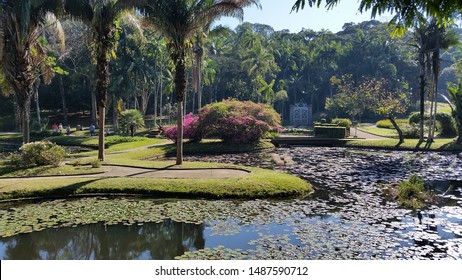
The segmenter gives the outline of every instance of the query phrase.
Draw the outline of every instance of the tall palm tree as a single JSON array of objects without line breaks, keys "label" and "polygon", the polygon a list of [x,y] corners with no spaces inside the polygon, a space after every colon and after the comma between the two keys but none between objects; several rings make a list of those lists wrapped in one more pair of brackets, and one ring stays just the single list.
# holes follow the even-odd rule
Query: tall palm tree
[{"label": "tall palm tree", "polygon": [[24,143],[30,142],[29,133],[30,107],[34,91],[34,85],[38,78],[41,76],[45,83],[49,83],[54,75],[52,61],[40,43],[39,37],[42,35],[44,30],[49,27],[54,27],[64,43],[63,35],[55,16],[61,12],[63,7],[62,0],[4,0],[0,2],[0,76],[3,81],[2,86],[4,92],[14,92],[19,109]]},{"label": "tall palm tree", "polygon": [[96,99],[98,110],[98,125],[99,129],[98,154],[98,159],[104,161],[105,116],[107,96],[109,81],[109,62],[115,51],[117,43],[121,30],[119,26],[120,21],[125,12],[133,8],[137,4],[143,3],[144,0],[65,0],[65,4],[66,12],[72,16],[80,20],[88,26],[92,32],[93,40],[91,47],[96,64]]},{"label": "tall palm tree", "polygon": [[244,7],[254,4],[259,6],[259,0],[150,0],[149,3],[140,9],[152,25],[162,32],[165,37],[169,40],[169,49],[170,55],[175,65],[175,86],[178,106],[177,115],[177,155],[176,164],[181,165],[183,161],[183,104],[186,85],[186,57],[187,49],[192,45],[190,43],[197,31],[208,25],[222,16],[232,16],[242,19]]}]

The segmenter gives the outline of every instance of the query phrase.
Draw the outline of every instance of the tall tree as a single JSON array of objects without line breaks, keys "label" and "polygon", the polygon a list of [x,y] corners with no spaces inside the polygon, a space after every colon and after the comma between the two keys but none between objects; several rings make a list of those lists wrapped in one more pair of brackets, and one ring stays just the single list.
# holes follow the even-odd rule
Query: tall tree
[{"label": "tall tree", "polygon": [[128,10],[133,8],[137,4],[144,1],[128,0],[65,0],[65,4],[66,12],[80,20],[88,26],[93,37],[92,45],[91,46],[96,64],[96,101],[98,109],[98,126],[99,130],[98,134],[99,138],[98,145],[98,159],[104,162],[104,148],[105,126],[106,105],[109,80],[109,61],[114,55],[121,29],[118,27],[123,14]]},{"label": "tall tree", "polygon": [[141,11],[155,27],[167,37],[169,41],[169,49],[170,55],[175,65],[175,87],[177,98],[177,155],[176,164],[181,165],[183,161],[183,104],[186,86],[186,56],[187,50],[190,46],[191,40],[196,32],[222,16],[232,16],[242,19],[243,15],[243,7],[254,4],[259,5],[258,0],[150,0],[148,4],[143,7]]},{"label": "tall tree", "polygon": [[15,95],[19,108],[23,138],[23,143],[28,143],[30,140],[29,136],[30,108],[32,98],[34,94],[34,84],[41,75],[45,83],[50,83],[54,74],[53,69],[54,61],[50,59],[41,44],[39,38],[47,27],[55,27],[55,30],[59,32],[59,26],[55,16],[62,11],[62,0],[5,0],[0,2],[0,72],[1,80],[5,81],[2,86],[4,91],[8,92],[12,91]]}]

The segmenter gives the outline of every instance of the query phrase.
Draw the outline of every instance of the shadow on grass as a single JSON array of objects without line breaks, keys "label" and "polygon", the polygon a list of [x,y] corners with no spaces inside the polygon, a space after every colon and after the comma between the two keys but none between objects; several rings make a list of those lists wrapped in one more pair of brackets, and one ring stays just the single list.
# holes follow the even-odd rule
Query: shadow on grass
[{"label": "shadow on grass", "polygon": [[443,145],[438,149],[442,150],[453,150],[462,151],[462,144],[457,144],[456,140],[455,140],[451,142]]},{"label": "shadow on grass", "polygon": [[1,199],[4,200],[22,198],[26,198],[31,199],[39,197],[40,198],[52,198],[54,199],[59,198],[63,198],[79,194],[78,191],[80,188],[84,187],[89,184],[104,179],[102,178],[98,178],[82,182],[80,182],[61,187],[57,187],[52,189],[48,189],[30,190],[31,189],[13,191],[9,193],[5,193]]}]

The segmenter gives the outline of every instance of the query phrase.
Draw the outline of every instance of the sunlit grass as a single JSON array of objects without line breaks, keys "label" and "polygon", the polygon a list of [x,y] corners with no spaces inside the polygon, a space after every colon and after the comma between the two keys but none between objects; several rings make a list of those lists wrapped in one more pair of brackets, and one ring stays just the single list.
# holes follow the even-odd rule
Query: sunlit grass
[{"label": "sunlit grass", "polygon": [[[408,149],[415,149],[418,143],[418,139],[405,139],[405,142],[400,145],[399,147],[395,147],[398,142],[398,139],[383,139],[379,140],[352,140],[347,142],[346,146],[349,147],[379,148],[385,148]],[[462,145],[456,145],[455,138],[443,138],[439,139],[435,139],[431,145],[429,150],[462,150]],[[420,145],[420,149],[425,149],[425,142]]]}]

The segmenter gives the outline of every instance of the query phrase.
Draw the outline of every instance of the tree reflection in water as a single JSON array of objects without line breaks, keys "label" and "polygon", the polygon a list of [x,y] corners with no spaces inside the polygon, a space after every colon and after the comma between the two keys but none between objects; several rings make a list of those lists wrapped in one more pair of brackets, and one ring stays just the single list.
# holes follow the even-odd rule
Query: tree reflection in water
[{"label": "tree reflection in water", "polygon": [[188,224],[167,220],[162,223],[146,223],[142,225],[115,225],[107,226],[101,223],[68,228],[50,229],[30,234],[21,234],[6,238],[0,239],[0,259],[71,259],[75,260],[82,259],[120,260],[133,259],[171,259],[182,254],[186,251],[193,251],[204,248],[205,243],[204,234],[204,225]]}]

